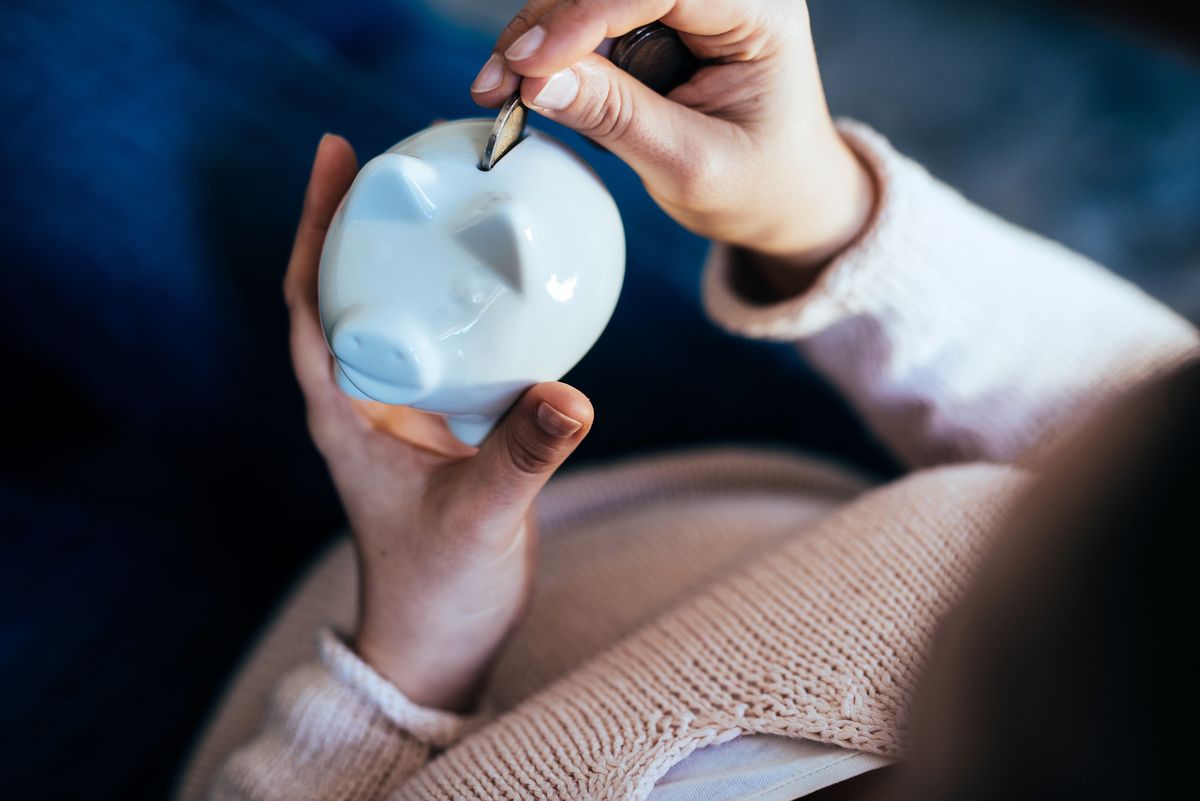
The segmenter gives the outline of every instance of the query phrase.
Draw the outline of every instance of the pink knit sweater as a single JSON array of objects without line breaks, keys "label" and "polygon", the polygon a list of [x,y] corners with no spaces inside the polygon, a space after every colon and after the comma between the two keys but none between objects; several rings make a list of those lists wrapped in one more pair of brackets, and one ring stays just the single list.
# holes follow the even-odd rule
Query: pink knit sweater
[{"label": "pink knit sweater", "polygon": [[[217,799],[643,799],[669,768],[697,749],[752,732],[804,738],[883,755],[904,754],[908,712],[923,659],[939,620],[961,594],[999,522],[1013,503],[1042,449],[1118,393],[1197,354],[1197,331],[1132,286],[1057,245],[1020,230],[971,205],[898,154],[869,129],[847,122],[842,132],[874,171],[881,188],[881,204],[868,232],[803,297],[770,306],[751,305],[731,290],[732,261],[717,247],[703,277],[707,307],[715,320],[741,335],[791,341],[845,393],[882,440],[918,470],[899,482],[860,495],[812,524],[797,525],[786,499],[796,481],[842,498],[854,494],[853,484],[834,472],[799,475],[780,457],[728,454],[726,462],[679,458],[564,480],[541,519],[562,553],[575,548],[594,572],[620,557],[621,530],[658,534],[664,554],[651,577],[621,586],[618,600],[603,582],[578,581],[572,598],[551,610],[535,608],[494,671],[482,713],[471,720],[414,705],[330,634],[323,635],[320,660],[289,673],[278,685],[260,733],[227,761],[213,789]],[[695,567],[706,525],[727,518],[727,533],[709,542],[736,542],[739,523],[771,532],[742,549],[713,545],[728,564]],[[614,534],[571,541],[565,532],[590,527]],[[580,565],[578,558],[559,562],[559,577]]]}]

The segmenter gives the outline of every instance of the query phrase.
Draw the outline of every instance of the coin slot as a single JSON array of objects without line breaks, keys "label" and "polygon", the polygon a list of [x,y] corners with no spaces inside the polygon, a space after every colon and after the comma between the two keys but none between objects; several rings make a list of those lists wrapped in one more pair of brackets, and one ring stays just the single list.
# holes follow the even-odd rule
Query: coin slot
[{"label": "coin slot", "polygon": [[527,111],[519,94],[515,94],[504,103],[491,130],[490,135],[479,165],[480,170],[487,171],[494,167],[509,151],[524,139]]},{"label": "coin slot", "polygon": [[477,164],[477,170],[484,172],[488,172],[495,168],[499,164],[502,159],[518,147],[529,138],[529,132],[524,132],[521,136],[490,168],[486,166],[485,161],[481,159]]}]

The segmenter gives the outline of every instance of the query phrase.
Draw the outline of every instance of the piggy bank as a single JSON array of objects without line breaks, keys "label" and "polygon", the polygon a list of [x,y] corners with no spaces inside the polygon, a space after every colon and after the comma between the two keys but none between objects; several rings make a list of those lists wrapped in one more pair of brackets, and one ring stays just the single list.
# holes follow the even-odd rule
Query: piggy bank
[{"label": "piggy bank", "polygon": [[565,146],[532,130],[488,172],[478,167],[493,124],[490,120],[470,119],[438,124],[406,139],[364,165],[331,222],[321,257],[319,283],[320,316],[341,388],[352,396],[444,414],[452,433],[467,444],[478,444],[523,391],[536,382],[559,379],[585,355],[603,331],[615,307],[623,279],[625,252],[623,227],[615,203],[595,173]]}]

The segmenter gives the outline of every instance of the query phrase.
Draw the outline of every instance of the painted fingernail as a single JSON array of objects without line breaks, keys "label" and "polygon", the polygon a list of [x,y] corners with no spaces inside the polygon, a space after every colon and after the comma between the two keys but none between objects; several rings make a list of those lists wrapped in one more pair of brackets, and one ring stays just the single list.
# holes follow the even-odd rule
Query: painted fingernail
[{"label": "painted fingernail", "polygon": [[475,93],[481,93],[490,91],[496,88],[502,83],[504,76],[504,67],[499,54],[493,53],[478,74],[471,86],[471,91]]},{"label": "painted fingernail", "polygon": [[505,58],[511,61],[519,61],[530,57],[535,54],[542,44],[546,36],[546,31],[543,26],[537,25],[518,38],[505,52]]},{"label": "painted fingernail", "polygon": [[533,106],[556,111],[565,109],[573,103],[579,93],[580,83],[578,75],[571,69],[566,69],[552,75],[546,84],[533,100]]},{"label": "painted fingernail", "polygon": [[582,426],[581,422],[570,417],[555,409],[546,402],[541,402],[536,410],[536,417],[539,427],[549,435],[558,438],[567,438],[579,431]]}]

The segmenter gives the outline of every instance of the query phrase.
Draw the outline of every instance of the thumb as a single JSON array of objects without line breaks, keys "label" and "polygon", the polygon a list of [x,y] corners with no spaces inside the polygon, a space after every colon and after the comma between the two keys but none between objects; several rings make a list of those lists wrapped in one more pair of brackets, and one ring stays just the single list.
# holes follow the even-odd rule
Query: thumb
[{"label": "thumb", "polygon": [[519,521],[549,478],[578,446],[590,429],[593,419],[593,409],[589,400],[579,391],[563,383],[549,382],[536,385],[525,393],[483,443],[477,455],[471,459],[466,485],[474,503],[482,504],[494,521],[511,516],[514,522]]},{"label": "thumb", "polygon": [[629,164],[656,195],[677,196],[689,194],[689,187],[697,184],[712,171],[713,144],[725,133],[716,129],[726,123],[660,95],[598,54],[593,53],[571,66],[548,77],[525,78],[520,86],[523,102],[544,116],[592,139]]}]

